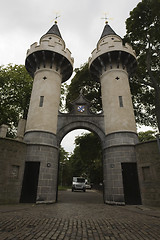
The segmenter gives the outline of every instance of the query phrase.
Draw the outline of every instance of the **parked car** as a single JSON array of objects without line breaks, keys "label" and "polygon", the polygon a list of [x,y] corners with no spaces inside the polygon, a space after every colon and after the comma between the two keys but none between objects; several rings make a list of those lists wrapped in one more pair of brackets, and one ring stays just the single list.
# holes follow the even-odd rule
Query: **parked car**
[{"label": "parked car", "polygon": [[89,182],[86,180],[85,183],[86,189],[91,189],[92,188]]}]

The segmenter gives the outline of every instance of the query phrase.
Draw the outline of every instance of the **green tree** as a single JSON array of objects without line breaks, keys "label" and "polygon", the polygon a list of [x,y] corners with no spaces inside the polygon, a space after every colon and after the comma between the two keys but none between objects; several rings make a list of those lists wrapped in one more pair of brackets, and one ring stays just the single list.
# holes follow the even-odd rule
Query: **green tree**
[{"label": "green tree", "polygon": [[131,85],[131,91],[133,95],[133,99],[136,115],[137,121],[142,124],[154,126],[157,124],[160,131],[160,31],[159,33],[160,25],[160,0],[142,0],[130,13],[130,17],[126,21],[127,33],[125,37],[125,41],[130,42],[133,47],[136,51],[138,63],[138,67],[137,71],[136,76],[130,79]]},{"label": "green tree", "polygon": [[63,147],[61,145],[60,149],[59,158],[59,185],[64,186],[70,185],[71,183],[70,171],[72,170],[70,170],[69,159],[69,153],[65,151]]},{"label": "green tree", "polygon": [[60,109],[59,109],[61,113],[62,111],[62,113],[67,111],[65,102],[66,98],[66,96],[68,93],[69,84],[68,86],[67,83],[62,83],[61,86],[61,90],[60,105]]},{"label": "green tree", "polygon": [[138,133],[139,141],[142,142],[148,141],[151,140],[155,140],[156,139],[155,134],[155,132],[151,130],[149,130],[145,132],[140,132]]},{"label": "green tree", "polygon": [[[5,124],[9,125],[10,130],[8,136],[10,137],[14,137],[15,133],[15,131],[14,131],[18,124],[19,119],[22,118],[26,119],[27,117],[30,99],[33,81],[33,80],[30,76],[26,70],[24,65],[15,65],[9,64],[6,66],[0,66],[0,125]],[[64,83],[61,88],[61,93],[60,110],[63,111],[65,110],[64,105],[64,98],[67,92],[67,90],[68,86]]]},{"label": "green tree", "polygon": [[84,168],[81,157],[80,151],[80,147],[78,146],[76,146],[74,150],[72,155],[71,156],[69,160],[70,164],[72,178],[74,176],[81,176],[84,172]]},{"label": "green tree", "polygon": [[102,110],[101,95],[100,83],[92,80],[89,72],[88,65],[86,63],[78,69],[75,69],[76,74],[75,75],[71,82],[70,86],[68,88],[68,93],[66,99],[66,105],[67,109],[71,110],[71,107],[70,102],[71,102],[76,99],[79,95],[81,90],[82,90],[84,96],[90,101],[91,101],[92,106],[91,107],[92,112],[94,112],[96,113]]},{"label": "green tree", "polygon": [[87,177],[92,183],[93,181],[95,185],[103,181],[102,171],[102,158],[101,143],[97,135],[96,135],[92,133],[88,133],[81,136],[78,136],[75,141],[76,146],[74,150],[74,152],[70,159],[70,161],[72,164],[72,176],[82,176]]},{"label": "green tree", "polygon": [[22,65],[14,65],[10,64],[5,67],[4,66],[0,66],[0,116],[0,125],[3,124],[7,124],[12,128],[16,127],[18,123],[19,118],[21,117],[25,119],[26,119],[28,110],[31,91],[32,85],[32,79],[27,72],[24,66]]}]

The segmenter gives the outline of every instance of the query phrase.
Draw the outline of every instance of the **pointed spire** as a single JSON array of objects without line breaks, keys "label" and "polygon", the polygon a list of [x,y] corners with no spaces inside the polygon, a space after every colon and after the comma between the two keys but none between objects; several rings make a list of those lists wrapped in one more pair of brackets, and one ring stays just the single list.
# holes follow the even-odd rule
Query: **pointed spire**
[{"label": "pointed spire", "polygon": [[56,35],[61,38],[63,37],[61,35],[59,29],[57,25],[57,24],[56,20],[55,23],[48,31],[45,35],[48,34],[52,34]]},{"label": "pointed spire", "polygon": [[101,39],[106,36],[109,35],[117,35],[113,30],[108,24],[108,23],[107,21],[101,36],[100,39]]}]

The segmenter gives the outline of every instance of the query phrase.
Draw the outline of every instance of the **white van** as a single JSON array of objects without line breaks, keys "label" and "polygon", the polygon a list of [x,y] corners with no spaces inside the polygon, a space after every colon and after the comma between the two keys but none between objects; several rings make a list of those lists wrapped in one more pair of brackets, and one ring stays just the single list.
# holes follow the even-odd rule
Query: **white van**
[{"label": "white van", "polygon": [[81,190],[85,192],[86,190],[85,182],[85,178],[81,177],[73,177],[72,186],[72,192],[75,190]]}]

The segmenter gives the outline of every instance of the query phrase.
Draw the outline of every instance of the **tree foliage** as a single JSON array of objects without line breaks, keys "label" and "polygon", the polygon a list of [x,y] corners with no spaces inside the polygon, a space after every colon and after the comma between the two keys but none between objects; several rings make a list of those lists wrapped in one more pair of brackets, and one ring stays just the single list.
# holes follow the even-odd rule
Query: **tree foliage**
[{"label": "tree foliage", "polygon": [[66,84],[68,83],[62,83],[61,86],[61,90],[60,105],[60,109],[59,107],[60,112],[65,113],[67,111],[65,102],[67,94],[68,94],[68,91],[69,85]]},{"label": "tree foliage", "polygon": [[145,132],[140,132],[138,133],[139,141],[142,142],[153,140],[155,140],[156,139],[155,134],[155,132],[151,130],[149,130]]},{"label": "tree foliage", "polygon": [[96,134],[90,133],[88,135],[88,133],[81,136],[78,136],[75,141],[76,146],[72,155],[70,157],[69,155],[61,146],[60,151],[60,155],[59,176],[59,184],[64,186],[64,185],[68,186],[71,185],[73,176],[82,176],[89,180],[96,185],[103,181],[102,166],[102,153],[101,144],[99,139]]},{"label": "tree foliage", "polygon": [[138,68],[136,74],[136,76],[130,79],[131,85],[131,91],[133,95],[133,99],[137,121],[141,124],[155,126],[156,122],[160,130],[160,31],[159,33],[160,25],[160,0],[142,0],[130,13],[130,17],[126,21],[127,33],[125,37],[125,41],[130,42],[133,47],[136,51],[138,63]]},{"label": "tree foliage", "polygon": [[31,91],[32,85],[32,79],[27,72],[24,66],[22,65],[14,65],[10,64],[5,67],[4,66],[0,66],[0,116],[0,125],[3,124],[7,124],[11,127],[16,127],[18,123],[19,118],[21,117],[25,119],[26,119],[29,105]]},{"label": "tree foliage", "polygon": [[103,180],[102,171],[102,154],[101,143],[97,135],[96,135],[92,133],[88,133],[81,136],[78,136],[75,141],[76,146],[72,155],[70,159],[70,163],[72,166],[72,176],[83,176],[87,178],[92,182],[95,184],[99,184]]},{"label": "tree foliage", "polygon": [[71,180],[72,180],[70,176],[71,176],[71,169],[69,161],[69,156],[68,151],[67,153],[61,145],[60,149],[59,158],[59,185],[64,186],[64,185],[69,186],[71,184]]}]

